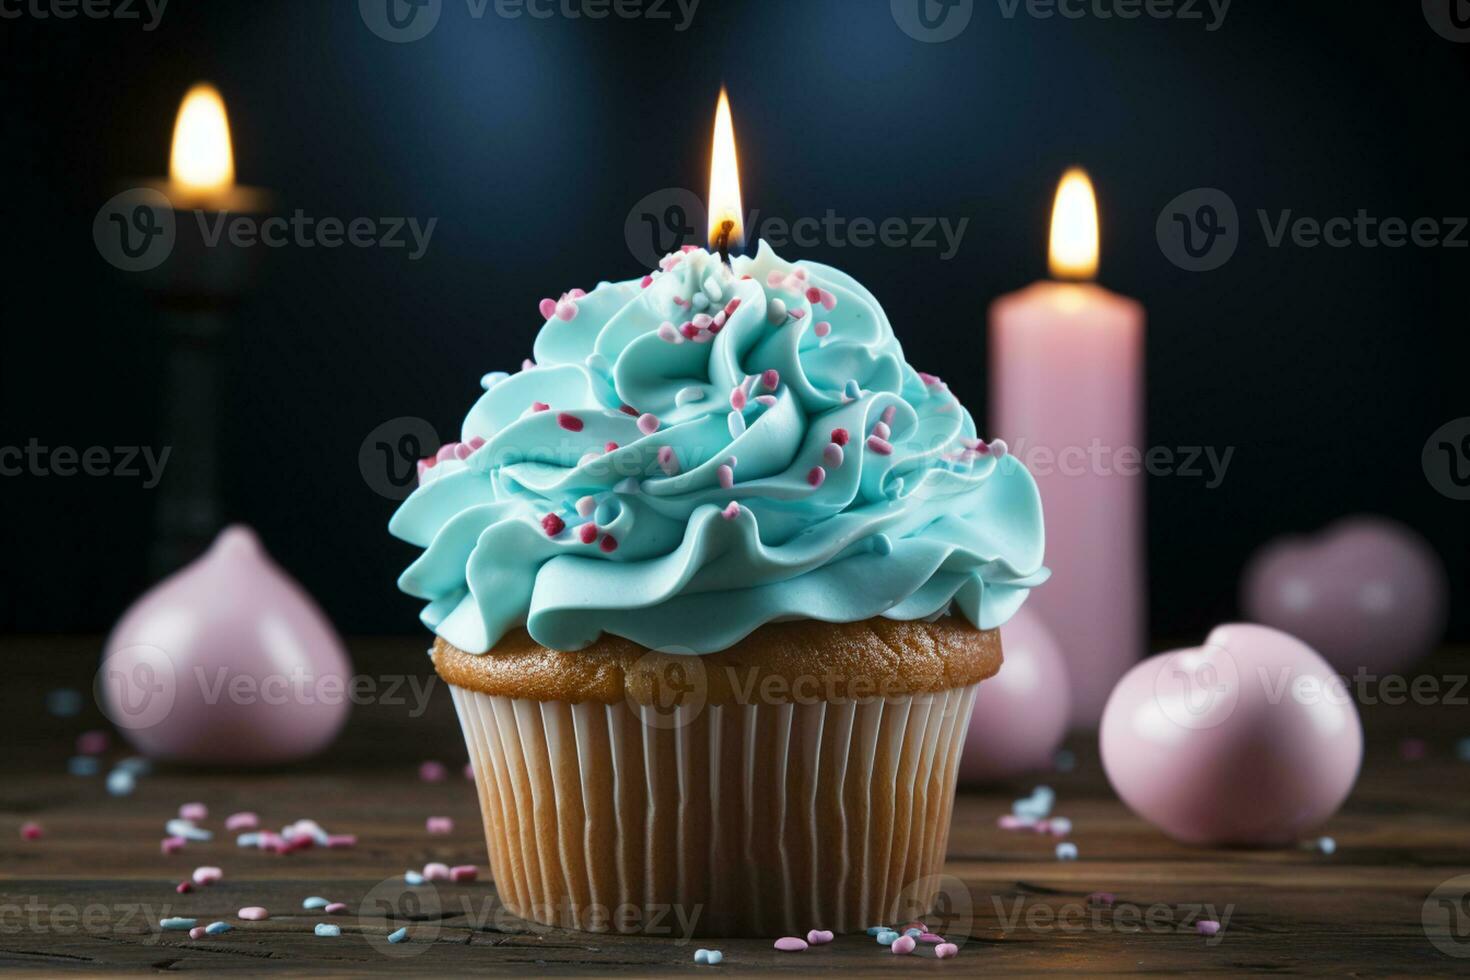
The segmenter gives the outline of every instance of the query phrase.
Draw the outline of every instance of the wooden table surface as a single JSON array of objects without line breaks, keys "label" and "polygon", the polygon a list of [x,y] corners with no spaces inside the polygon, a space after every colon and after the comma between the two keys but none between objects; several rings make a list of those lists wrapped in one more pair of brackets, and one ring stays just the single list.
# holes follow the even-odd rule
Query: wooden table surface
[{"label": "wooden table surface", "polygon": [[[1464,974],[1470,967],[1470,876],[1470,820],[1470,764],[1456,759],[1455,742],[1470,732],[1462,679],[1470,672],[1470,651],[1444,651],[1419,668],[1441,685],[1436,704],[1377,704],[1363,708],[1368,747],[1363,773],[1345,808],[1322,830],[1339,844],[1331,856],[1308,850],[1208,850],[1177,845],[1128,812],[1109,789],[1091,738],[1073,738],[1076,768],[1006,787],[960,794],[949,842],[949,935],[963,943],[958,958],[894,957],[867,936],[847,936],[797,955],[774,952],[769,940],[684,941],[584,934],[532,926],[510,916],[495,901],[472,787],[458,775],[466,755],[445,689],[435,684],[421,713],[407,684],[403,703],[359,705],[340,741],[322,759],[290,769],[246,774],[160,768],[123,799],[107,795],[102,776],[73,777],[64,770],[76,734],[102,723],[94,705],[65,720],[45,712],[45,693],[66,683],[88,691],[99,647],[96,638],[10,638],[0,641],[9,676],[0,697],[9,730],[0,795],[0,970],[91,974],[161,970],[315,973],[646,975],[709,971],[691,962],[697,945],[723,950],[722,971],[907,975],[958,971],[966,975],[1200,973]],[[255,810],[273,830],[302,817],[360,838],[357,848],[274,855],[238,847],[221,829],[224,814]],[[1012,800],[1042,780],[1057,790],[1057,813],[1072,818],[1079,861],[1055,860],[1055,838],[997,829]],[[352,644],[358,672],[383,679],[404,674],[429,682],[422,641],[373,639]],[[166,857],[159,852],[164,823],[186,801],[206,802],[217,839]],[[432,861],[479,864],[481,881],[406,890],[402,872]],[[197,941],[156,927],[167,914],[233,922],[234,932]],[[222,867],[224,882],[180,896],[173,887],[200,864]],[[348,903],[350,912],[334,918],[300,908],[310,894]],[[418,780],[419,761],[444,760],[452,777],[441,784]],[[273,912],[266,922],[238,922],[233,913],[246,905],[264,905]],[[430,837],[423,823],[429,814],[453,817],[453,833]],[[386,944],[392,910],[412,933],[405,945]],[[1197,918],[1216,918],[1225,928],[1211,940],[1196,933]],[[1089,907],[1086,896],[1101,890],[1117,895],[1112,909]],[[18,828],[29,820],[44,826],[42,840],[22,841]],[[313,925],[338,921],[341,938],[317,938]],[[1423,759],[1405,759],[1404,739],[1423,740]],[[1250,793],[1250,774],[1240,774],[1240,792]],[[129,753],[115,743],[109,761]]]}]

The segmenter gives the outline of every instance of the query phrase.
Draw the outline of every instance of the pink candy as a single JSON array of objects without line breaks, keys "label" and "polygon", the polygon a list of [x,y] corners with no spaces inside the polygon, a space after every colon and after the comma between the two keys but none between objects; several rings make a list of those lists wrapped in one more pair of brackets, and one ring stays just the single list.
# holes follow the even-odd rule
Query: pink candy
[{"label": "pink candy", "polygon": [[814,488],[820,488],[826,480],[826,470],[819,466],[811,469],[807,475],[807,482]]},{"label": "pink candy", "polygon": [[178,815],[181,819],[198,822],[206,819],[208,815],[208,811],[206,805],[201,802],[190,802],[180,806]]},{"label": "pink candy", "polygon": [[1201,920],[1196,923],[1196,930],[1198,934],[1209,937],[1216,936],[1220,931],[1221,925],[1218,921],[1210,920]]},{"label": "pink candy", "polygon": [[447,772],[442,763],[430,760],[422,763],[418,771],[420,779],[425,782],[440,782],[446,779]]},{"label": "pink candy", "polygon": [[929,932],[923,932],[918,938],[918,942],[926,944],[939,944],[944,942],[943,937]]},{"label": "pink candy", "polygon": [[442,816],[429,816],[426,821],[426,829],[429,834],[447,834],[453,832],[453,821],[451,818]]},{"label": "pink candy", "polygon": [[557,423],[562,429],[573,432],[579,432],[583,430],[584,424],[582,420],[573,414],[563,412],[557,415]]},{"label": "pink candy", "polygon": [[952,958],[958,954],[958,945],[951,943],[942,943],[935,948],[935,957],[941,959]]},{"label": "pink candy", "polygon": [[189,930],[189,939],[196,940],[205,938],[207,934],[205,926],[195,926]]},{"label": "pink candy", "polygon": [[660,429],[660,421],[656,416],[646,413],[638,417],[637,424],[639,431],[645,435],[651,435]]},{"label": "pink candy", "polygon": [[259,827],[259,819],[257,813],[246,811],[231,814],[225,821],[225,830],[230,831],[252,830]]},{"label": "pink candy", "polygon": [[82,755],[99,755],[106,751],[109,745],[109,738],[106,732],[98,730],[83,732],[76,740],[76,751]]},{"label": "pink candy", "polygon": [[826,930],[812,930],[808,932],[806,939],[810,945],[818,945],[830,943],[834,940],[834,933]]},{"label": "pink candy", "polygon": [[734,484],[734,470],[727,464],[723,464],[718,467],[717,472],[719,484],[724,489],[731,489]]},{"label": "pink candy", "polygon": [[187,842],[184,837],[174,836],[163,838],[160,845],[162,854],[167,855],[176,853],[184,848]]},{"label": "pink candy", "polygon": [[450,869],[450,880],[456,882],[471,882],[477,879],[478,871],[476,865],[463,865],[461,866],[456,866]]},{"label": "pink candy", "polygon": [[25,840],[39,840],[44,834],[43,828],[38,823],[32,822],[26,822],[20,829],[20,835]]},{"label": "pink candy", "polygon": [[349,910],[347,903],[339,902],[330,903],[322,909],[324,913],[330,915],[343,914]]},{"label": "pink candy", "polygon": [[181,894],[187,894],[193,891],[192,883],[186,880],[178,883],[175,888],[176,893]]},{"label": "pink candy", "polygon": [[726,520],[734,520],[739,517],[741,509],[739,503],[731,501],[722,512],[722,517]]},{"label": "pink candy", "polygon": [[761,375],[761,381],[764,388],[768,391],[774,392],[779,386],[779,373],[774,369],[768,369]]},{"label": "pink candy", "polygon": [[241,908],[237,914],[238,918],[248,921],[262,921],[269,918],[269,914],[266,908],[255,906]]},{"label": "pink candy", "polygon": [[192,876],[195,883],[201,885],[212,885],[222,880],[223,875],[221,869],[217,867],[207,866],[202,866],[195,869]]},{"label": "pink candy", "polygon": [[893,941],[890,947],[891,953],[895,955],[906,955],[912,953],[916,946],[916,941],[912,936],[902,935]]},{"label": "pink candy", "polygon": [[803,939],[796,937],[783,937],[776,940],[774,944],[774,948],[779,951],[790,952],[805,951],[808,947],[808,943]]},{"label": "pink candy", "polygon": [[891,444],[876,435],[873,435],[868,438],[866,444],[869,450],[879,455],[887,456],[893,454],[893,448]]},{"label": "pink candy", "polygon": [[424,866],[422,873],[425,879],[431,881],[444,881],[451,880],[451,870],[447,864],[436,862],[432,862]]}]

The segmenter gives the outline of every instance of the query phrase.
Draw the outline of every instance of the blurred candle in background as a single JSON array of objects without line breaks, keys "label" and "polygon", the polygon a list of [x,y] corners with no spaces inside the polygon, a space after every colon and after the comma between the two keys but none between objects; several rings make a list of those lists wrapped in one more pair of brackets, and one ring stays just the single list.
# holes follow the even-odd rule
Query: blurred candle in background
[{"label": "blurred candle in background", "polygon": [[1052,278],[995,301],[990,316],[990,433],[1007,441],[1036,477],[1046,513],[1046,561],[1054,576],[1028,599],[1059,641],[1071,678],[1073,728],[1095,728],[1112,687],[1147,650],[1145,626],[1143,431],[1144,311],[1139,304],[1094,284],[1098,263],[1098,216],[1092,185],[1084,172],[1074,169],[1063,176],[1053,211],[1050,257]]}]

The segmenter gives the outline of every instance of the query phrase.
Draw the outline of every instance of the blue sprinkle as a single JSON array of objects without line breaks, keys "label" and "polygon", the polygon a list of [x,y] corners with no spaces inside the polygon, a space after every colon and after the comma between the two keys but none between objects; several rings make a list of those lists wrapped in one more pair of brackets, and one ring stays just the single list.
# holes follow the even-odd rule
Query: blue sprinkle
[{"label": "blue sprinkle", "polygon": [[694,955],[694,963],[702,965],[717,965],[723,961],[723,953],[718,950],[710,950],[701,948],[697,950]]},{"label": "blue sprinkle", "polygon": [[890,946],[899,937],[898,933],[890,929],[885,929],[877,934],[876,940],[879,945]]},{"label": "blue sprinkle", "polygon": [[197,919],[193,918],[177,917],[168,917],[160,920],[160,928],[169,931],[187,931],[195,927],[197,923]]},{"label": "blue sprinkle", "polygon": [[305,899],[302,904],[303,909],[310,910],[325,908],[329,903],[328,899],[317,896],[313,896]]},{"label": "blue sprinkle", "polygon": [[116,764],[115,768],[129,773],[135,776],[149,775],[153,769],[152,763],[147,759],[135,756],[122,759]]},{"label": "blue sprinkle", "polygon": [[847,382],[844,389],[844,397],[855,400],[861,397],[861,390],[857,381],[854,379]]},{"label": "blue sprinkle", "polygon": [[217,921],[207,926],[205,930],[208,935],[218,935],[232,930],[233,927],[228,923],[221,921]]},{"label": "blue sprinkle", "polygon": [[873,552],[879,556],[886,556],[890,555],[893,549],[892,540],[885,534],[881,533],[874,536],[872,543]]},{"label": "blue sprinkle", "polygon": [[202,842],[212,840],[212,832],[198,827],[191,821],[180,818],[174,818],[166,822],[165,828],[168,835],[182,837],[190,841]]},{"label": "blue sprinkle", "polygon": [[1316,847],[1319,852],[1325,855],[1332,855],[1337,850],[1337,843],[1333,837],[1325,836],[1318,839],[1316,843]]},{"label": "blue sprinkle", "polygon": [[408,937],[408,929],[403,927],[389,934],[388,939],[389,943],[397,944],[406,941]]},{"label": "blue sprinkle", "polygon": [[319,937],[339,937],[341,934],[341,927],[335,924],[323,923],[317,923],[314,929],[315,935]]},{"label": "blue sprinkle", "polygon": [[82,696],[78,690],[71,688],[58,688],[49,692],[46,701],[49,712],[58,717],[73,717],[79,713],[82,707]]},{"label": "blue sprinkle", "polygon": [[68,772],[74,776],[95,776],[99,771],[99,762],[95,757],[87,756],[74,756],[68,762]]},{"label": "blue sprinkle", "polygon": [[891,931],[885,926],[880,925],[878,926],[873,926],[866,928],[867,935],[875,937],[885,931]]},{"label": "blue sprinkle", "polygon": [[258,847],[261,837],[260,832],[246,832],[237,836],[236,841],[238,847]]},{"label": "blue sprinkle", "polygon": [[405,882],[409,885],[421,885],[425,884],[426,880],[423,875],[416,871],[409,870],[404,873]]},{"label": "blue sprinkle", "polygon": [[498,371],[486,374],[481,378],[480,383],[483,390],[488,391],[509,377],[507,373]]},{"label": "blue sprinkle", "polygon": [[114,796],[125,796],[130,794],[135,790],[136,781],[132,773],[119,769],[115,769],[108,774],[106,786],[109,793]]},{"label": "blue sprinkle", "polygon": [[1058,860],[1065,861],[1072,861],[1078,858],[1078,849],[1075,844],[1069,842],[1065,842],[1057,845],[1056,850],[1056,856]]},{"label": "blue sprinkle", "polygon": [[909,928],[903,934],[917,940],[919,938],[923,935],[923,930],[916,928]]}]

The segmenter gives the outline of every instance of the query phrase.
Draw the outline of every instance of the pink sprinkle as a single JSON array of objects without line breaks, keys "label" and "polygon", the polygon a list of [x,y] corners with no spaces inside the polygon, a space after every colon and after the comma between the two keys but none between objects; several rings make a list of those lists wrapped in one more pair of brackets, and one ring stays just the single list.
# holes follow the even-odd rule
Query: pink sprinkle
[{"label": "pink sprinkle", "polygon": [[766,283],[769,288],[780,288],[783,284],[786,277],[781,271],[773,271],[767,275]]},{"label": "pink sprinkle", "polygon": [[550,409],[550,405],[546,403],[534,400],[531,407],[533,412],[543,412]]},{"label": "pink sprinkle", "polygon": [[768,394],[763,394],[755,397],[755,401],[759,404],[767,408],[775,406],[778,400],[776,396]]},{"label": "pink sprinkle", "polygon": [[806,939],[810,945],[818,945],[830,943],[834,940],[834,932],[823,930],[812,930],[808,932]]},{"label": "pink sprinkle", "polygon": [[568,413],[558,413],[557,420],[559,426],[564,429],[573,432],[579,432],[583,430],[584,424],[580,418]]},{"label": "pink sprinkle", "polygon": [[672,323],[666,322],[658,327],[657,334],[660,339],[668,343],[675,343],[679,341],[679,334]]},{"label": "pink sprinkle", "polygon": [[820,291],[819,298],[820,304],[829,312],[835,308],[837,304],[837,300],[834,294],[824,289]]},{"label": "pink sprinkle", "polygon": [[660,421],[656,416],[646,413],[639,417],[636,424],[640,432],[646,435],[651,435],[660,429]]},{"label": "pink sprinkle", "polygon": [[1209,937],[1216,936],[1220,931],[1221,925],[1218,921],[1212,920],[1201,920],[1196,923],[1196,929],[1198,934]]},{"label": "pink sprinkle", "polygon": [[734,484],[734,470],[728,465],[723,464],[717,468],[718,479],[720,486],[724,489],[731,489]]},{"label": "pink sprinkle", "polygon": [[448,834],[452,832],[454,824],[452,818],[443,816],[431,816],[426,819],[426,829],[429,834]]},{"label": "pink sprinkle", "polygon": [[223,876],[221,868],[216,867],[206,866],[202,866],[194,870],[192,877],[195,883],[201,885],[211,885],[221,881]]},{"label": "pink sprinkle", "polygon": [[681,246],[681,252],[687,254],[696,251],[699,247],[691,244],[687,245]]},{"label": "pink sprinkle", "polygon": [[269,914],[266,908],[257,906],[241,908],[237,913],[237,917],[243,920],[250,921],[262,921],[269,918]]},{"label": "pink sprinkle", "polygon": [[891,434],[891,428],[885,423],[881,421],[876,423],[871,433],[882,439],[888,439]]},{"label": "pink sprinkle", "polygon": [[331,915],[336,915],[345,913],[349,911],[349,907],[347,903],[339,902],[333,902],[325,906],[322,910],[324,914]]},{"label": "pink sprinkle", "polygon": [[534,370],[536,367],[534,360],[528,358],[523,359],[522,368],[521,368],[523,372]]},{"label": "pink sprinkle", "polygon": [[811,469],[807,475],[807,482],[814,488],[818,488],[822,486],[826,478],[826,470],[822,467],[818,466]]},{"label": "pink sprinkle", "polygon": [[611,453],[617,451],[619,448],[619,443],[612,441],[605,443],[604,450],[605,453]]},{"label": "pink sprinkle", "polygon": [[641,282],[641,288],[646,289],[650,287],[653,283],[653,278],[651,275],[645,276]]},{"label": "pink sprinkle", "polygon": [[707,314],[701,313],[693,317],[692,322],[697,329],[704,330],[709,329],[713,323],[713,318]]},{"label": "pink sprinkle", "polygon": [[178,883],[175,888],[176,893],[181,894],[187,894],[193,892],[193,886],[190,881],[185,880]]},{"label": "pink sprinkle", "polygon": [[578,528],[578,536],[582,543],[587,544],[591,544],[597,537],[598,533],[598,529],[595,523],[589,522]]},{"label": "pink sprinkle", "polygon": [[486,438],[479,436],[475,436],[470,439],[468,443],[469,448],[473,451],[480,449],[486,444]]},{"label": "pink sprinkle", "polygon": [[789,315],[796,320],[802,320],[807,314],[807,309],[798,308],[789,311]]},{"label": "pink sprinkle", "polygon": [[997,826],[1001,829],[1008,830],[1033,829],[1037,822],[1035,818],[1020,816],[1013,814],[1006,814],[997,819]]},{"label": "pink sprinkle", "polygon": [[685,322],[679,329],[684,336],[689,339],[693,339],[697,337],[699,333],[698,328],[691,322]]},{"label": "pink sprinkle", "polygon": [[774,948],[779,951],[790,952],[805,951],[808,947],[808,943],[803,939],[796,937],[784,937],[775,941]]},{"label": "pink sprinkle", "polygon": [[732,391],[730,397],[730,406],[736,411],[741,411],[746,407],[747,401],[747,396],[746,392],[742,386],[736,386]]},{"label": "pink sprinkle", "polygon": [[540,301],[539,307],[539,311],[543,319],[549,321],[556,315],[557,309],[557,301],[550,298],[545,298]]},{"label": "pink sprinkle", "polygon": [[911,936],[907,935],[903,935],[895,939],[891,945],[890,950],[893,955],[907,955],[912,953],[917,945],[915,939]]},{"label": "pink sprinkle", "polygon": [[575,303],[569,301],[565,301],[557,304],[555,311],[556,317],[564,322],[569,322],[575,319],[579,313],[579,309]]},{"label": "pink sprinkle", "polygon": [[338,834],[334,835],[328,834],[325,845],[328,849],[352,848],[357,845],[358,839],[356,835],[350,834]]},{"label": "pink sprinkle", "polygon": [[251,830],[259,827],[259,818],[255,812],[243,811],[229,815],[225,822],[225,830],[230,831]]},{"label": "pink sprinkle", "polygon": [[806,290],[805,296],[809,303],[814,304],[819,304],[822,300],[822,291],[816,287],[811,287]]},{"label": "pink sprinkle", "polygon": [[76,751],[82,755],[98,755],[104,753],[109,747],[109,738],[106,732],[98,730],[92,730],[80,734],[76,741]]},{"label": "pink sprinkle", "polygon": [[179,809],[179,818],[191,821],[201,821],[207,818],[208,812],[206,805],[202,801],[182,804]]},{"label": "pink sprinkle", "polygon": [[431,881],[445,881],[450,880],[450,868],[445,863],[434,862],[425,865],[422,872],[425,879]]},{"label": "pink sprinkle", "polygon": [[658,461],[660,466],[667,476],[672,477],[676,475],[680,472],[680,466],[672,448],[668,446],[660,447],[658,454]]},{"label": "pink sprinkle", "polygon": [[455,882],[471,882],[476,879],[478,872],[477,866],[471,865],[464,865],[451,868],[450,873],[451,880]]},{"label": "pink sprinkle", "polygon": [[453,443],[448,443],[440,447],[436,454],[436,461],[441,462],[450,460],[456,458],[456,450],[457,444]]},{"label": "pink sprinkle", "polygon": [[957,955],[959,950],[957,945],[952,943],[943,943],[935,947],[935,954],[936,958],[941,959],[951,958]]},{"label": "pink sprinkle", "polygon": [[728,521],[735,520],[739,516],[741,509],[740,505],[736,502],[731,501],[724,509],[721,513],[723,518]]},{"label": "pink sprinkle", "polygon": [[25,840],[38,840],[43,836],[44,832],[40,824],[33,822],[27,822],[20,827],[20,836]]},{"label": "pink sprinkle", "polygon": [[937,944],[945,942],[943,937],[933,933],[927,932],[923,932],[918,938],[918,942],[926,944]]},{"label": "pink sprinkle", "polygon": [[873,452],[879,455],[887,456],[892,454],[893,448],[891,444],[876,435],[869,437],[866,443],[867,447]]},{"label": "pink sprinkle", "polygon": [[544,516],[540,524],[548,537],[554,538],[561,534],[565,529],[565,522],[559,515],[552,513]]},{"label": "pink sprinkle", "polygon": [[832,430],[830,437],[831,442],[839,446],[846,446],[850,439],[849,431],[844,428],[839,427]]},{"label": "pink sprinkle", "polygon": [[604,535],[599,546],[604,553],[612,553],[618,548],[618,541],[611,535]]},{"label": "pink sprinkle", "polygon": [[844,461],[845,456],[843,448],[835,442],[826,444],[823,451],[823,460],[827,467],[831,469],[836,469],[841,467]]},{"label": "pink sprinkle", "polygon": [[419,778],[425,782],[440,782],[445,780],[447,773],[443,764],[437,761],[430,760],[422,763],[418,769]]},{"label": "pink sprinkle", "polygon": [[885,424],[891,426],[896,416],[896,405],[889,405],[883,412],[881,416],[881,421]]},{"label": "pink sprinkle", "polygon": [[732,316],[739,308],[742,301],[738,297],[730,301],[725,308],[724,311],[727,317]]},{"label": "pink sprinkle", "polygon": [[933,386],[941,384],[941,378],[924,372],[917,372],[919,379],[927,386]]},{"label": "pink sprinkle", "polygon": [[830,335],[832,328],[830,322],[823,321],[815,324],[814,328],[814,332],[818,338],[825,338]]},{"label": "pink sprinkle", "polygon": [[162,854],[167,855],[176,853],[183,849],[187,843],[185,838],[177,836],[171,836],[161,840],[160,848]]},{"label": "pink sprinkle", "polygon": [[678,296],[673,296],[673,302],[678,306],[683,307],[687,307],[690,305],[688,300]]},{"label": "pink sprinkle", "polygon": [[194,926],[189,931],[189,937],[193,940],[198,940],[206,937],[207,933],[206,928],[201,926]]},{"label": "pink sprinkle", "polygon": [[619,410],[624,414],[636,418],[641,414],[638,410],[629,405],[623,404]]},{"label": "pink sprinkle", "polygon": [[778,387],[780,382],[780,376],[778,371],[774,369],[767,369],[761,376],[761,381],[764,388],[768,391],[774,392]]}]

